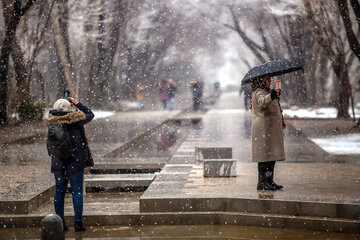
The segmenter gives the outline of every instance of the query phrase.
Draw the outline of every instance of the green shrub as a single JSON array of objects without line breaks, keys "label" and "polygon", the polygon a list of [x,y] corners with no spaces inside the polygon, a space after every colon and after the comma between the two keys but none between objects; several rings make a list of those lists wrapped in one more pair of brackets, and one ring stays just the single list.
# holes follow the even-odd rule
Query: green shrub
[{"label": "green shrub", "polygon": [[44,103],[36,103],[34,104],[22,104],[18,110],[18,112],[19,116],[22,121],[35,120],[40,120],[42,119],[44,114],[45,108],[46,107]]}]

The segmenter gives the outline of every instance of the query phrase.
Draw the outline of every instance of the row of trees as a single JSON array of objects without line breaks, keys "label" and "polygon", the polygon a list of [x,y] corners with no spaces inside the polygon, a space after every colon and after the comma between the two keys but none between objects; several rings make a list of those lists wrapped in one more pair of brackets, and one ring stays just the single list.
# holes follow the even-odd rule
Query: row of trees
[{"label": "row of trees", "polygon": [[[213,21],[235,32],[251,52],[254,58],[250,58],[242,52],[238,53],[243,62],[249,69],[253,66],[271,60],[285,58],[299,59],[304,62],[305,74],[298,73],[283,79],[285,90],[282,97],[287,101],[297,105],[302,104],[310,106],[318,106],[331,104],[337,108],[339,118],[349,118],[349,98],[356,87],[358,89],[360,73],[359,58],[360,47],[359,43],[360,35],[360,9],[358,0],[334,0],[330,1],[318,0],[303,0],[290,3],[284,1],[259,4],[256,2],[252,4],[247,3],[243,4],[236,1],[228,2],[223,11],[228,11],[230,17],[220,22],[216,16],[212,16]],[[349,2],[353,11],[348,11]],[[350,82],[354,88],[350,91]]]},{"label": "row of trees", "polygon": [[116,1],[94,0],[79,1],[71,0],[3,0],[2,5],[5,32],[3,34],[0,73],[1,80],[0,105],[0,122],[4,123],[10,113],[15,113],[21,104],[39,101],[48,104],[61,97],[64,89],[69,89],[73,95],[81,98],[91,106],[96,107],[115,105],[122,99],[131,98],[135,95],[135,86],[140,81],[146,86],[147,95],[155,96],[161,79],[170,78],[177,80],[179,93],[185,90],[186,84],[191,77],[201,78],[194,62],[197,49],[205,46],[216,47],[216,31],[194,23],[192,15],[196,13],[190,9],[179,11],[177,3],[126,0]]},{"label": "row of trees", "polygon": [[[359,77],[359,39],[360,13],[358,0],[326,0],[268,1],[261,4],[257,1],[158,1],[144,0],[140,1],[122,0],[117,1],[95,0],[2,0],[2,10],[4,22],[0,22],[0,33],[2,37],[0,61],[0,122],[5,123],[8,115],[15,112],[21,104],[39,101],[44,102],[48,105],[63,95],[63,89],[69,89],[73,94],[94,107],[99,107],[115,105],[121,100],[133,97],[136,84],[142,81],[149,96],[156,96],[159,80],[166,78],[174,78],[178,83],[179,94],[184,91],[190,77],[204,78],[208,75],[200,70],[209,68],[202,59],[219,57],[224,46],[222,41],[235,33],[239,40],[239,58],[248,69],[265,61],[282,58],[293,58],[303,60],[305,67],[305,74],[299,73],[288,75],[283,80],[285,90],[283,96],[290,104],[321,105],[332,103],[338,110],[338,117],[348,117],[349,96],[348,87],[351,82],[354,88]],[[219,68],[229,60],[223,57],[214,60]],[[202,79],[206,81],[221,81],[221,79]]]}]

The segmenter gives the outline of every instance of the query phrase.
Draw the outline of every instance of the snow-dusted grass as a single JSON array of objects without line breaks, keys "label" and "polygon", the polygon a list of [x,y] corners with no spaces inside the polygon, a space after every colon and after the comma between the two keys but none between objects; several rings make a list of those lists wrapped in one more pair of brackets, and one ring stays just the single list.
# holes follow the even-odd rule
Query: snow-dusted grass
[{"label": "snow-dusted grass", "polygon": [[114,115],[114,112],[108,111],[93,111],[93,112],[95,116],[94,120],[95,119],[96,119],[108,117]]},{"label": "snow-dusted grass", "polygon": [[[306,118],[321,118],[328,119],[326,118],[332,119],[336,118],[337,114],[337,110],[334,108],[301,108],[297,109],[284,109],[283,112],[284,115],[289,117]],[[355,114],[356,118],[360,118],[360,109],[355,109]],[[353,110],[349,109],[349,113],[352,118],[352,111]]]},{"label": "snow-dusted grass", "polygon": [[[351,155],[360,154],[360,133],[354,133],[352,134],[346,134],[333,136],[322,138],[311,138],[311,140],[321,147],[324,150],[330,154],[339,155]],[[337,110],[334,108],[300,108],[298,109],[284,109],[283,113],[285,117],[290,117],[305,118],[312,119],[310,118],[325,119],[335,119],[337,115]],[[360,116],[360,109],[355,107],[355,117],[358,119]],[[349,113],[352,118],[352,111],[353,110],[349,109]]]},{"label": "snow-dusted grass", "polygon": [[360,133],[356,133],[352,134],[348,134],[333,136],[326,138],[316,138],[310,139],[317,144],[323,149],[330,154],[340,155],[341,154],[360,154]]}]

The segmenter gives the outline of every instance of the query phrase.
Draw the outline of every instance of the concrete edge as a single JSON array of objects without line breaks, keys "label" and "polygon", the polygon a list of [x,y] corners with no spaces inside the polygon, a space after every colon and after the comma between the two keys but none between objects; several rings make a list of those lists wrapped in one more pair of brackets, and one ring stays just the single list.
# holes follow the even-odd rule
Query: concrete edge
[{"label": "concrete edge", "polygon": [[[159,225],[227,225],[250,226],[277,228],[298,229],[307,230],[328,232],[351,233],[360,234],[360,220],[335,219],[329,218],[305,217],[277,215],[265,214],[243,213],[221,212],[172,212],[170,213],[141,213],[114,215],[88,215],[84,216],[84,222],[86,226],[128,226]],[[18,227],[41,227],[41,221],[44,216],[32,216],[24,215],[22,216],[0,217],[0,225],[3,228]],[[66,216],[66,221],[69,226],[73,226],[73,216]]]},{"label": "concrete edge", "polygon": [[340,203],[315,202],[305,201],[292,201],[286,200],[264,199],[239,198],[229,197],[216,198],[200,197],[192,197],[160,198],[145,196],[141,196],[139,200],[140,202],[140,212],[216,212],[220,211],[229,212],[243,212],[263,214],[279,214],[291,216],[323,217],[332,218],[339,218],[356,220],[360,220],[360,204]]}]

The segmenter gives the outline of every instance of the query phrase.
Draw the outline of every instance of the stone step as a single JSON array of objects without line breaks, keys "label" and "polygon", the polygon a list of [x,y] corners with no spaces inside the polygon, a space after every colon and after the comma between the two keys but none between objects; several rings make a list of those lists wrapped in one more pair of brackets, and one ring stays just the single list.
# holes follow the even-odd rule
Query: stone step
[{"label": "stone step", "polygon": [[31,181],[22,184],[15,188],[12,188],[10,191],[0,194],[0,214],[27,214],[40,206],[54,196],[55,190],[55,184],[54,177],[52,173],[48,173],[37,177]]},{"label": "stone step", "polygon": [[298,216],[309,217],[334,218],[347,219],[351,221],[360,221],[360,204],[340,203],[317,202],[301,201],[297,201],[270,199],[258,199],[244,198],[226,197],[222,198],[196,197],[188,198],[184,197],[162,198],[145,196],[147,195],[145,193],[140,199],[140,212],[217,212],[221,211],[236,212],[245,212],[257,214],[273,214],[286,215],[290,217]]},{"label": "stone step", "polygon": [[85,176],[85,186],[88,188],[123,188],[144,187],[148,187],[155,178],[155,174],[89,174]]},{"label": "stone step", "polygon": [[[360,233],[360,220],[353,220],[334,218],[311,217],[282,215],[274,214],[263,214],[244,212],[171,212],[165,213],[149,212],[147,213],[129,213],[105,215],[100,213],[84,214],[84,222],[85,226],[133,226],[156,225],[226,225],[249,226],[254,226],[275,228],[298,229],[304,229],[312,231],[335,232],[358,234]],[[8,228],[11,227],[41,227],[41,221],[45,215],[26,215],[0,216],[0,226]],[[73,227],[73,214],[65,216],[65,219],[69,226]]]}]

